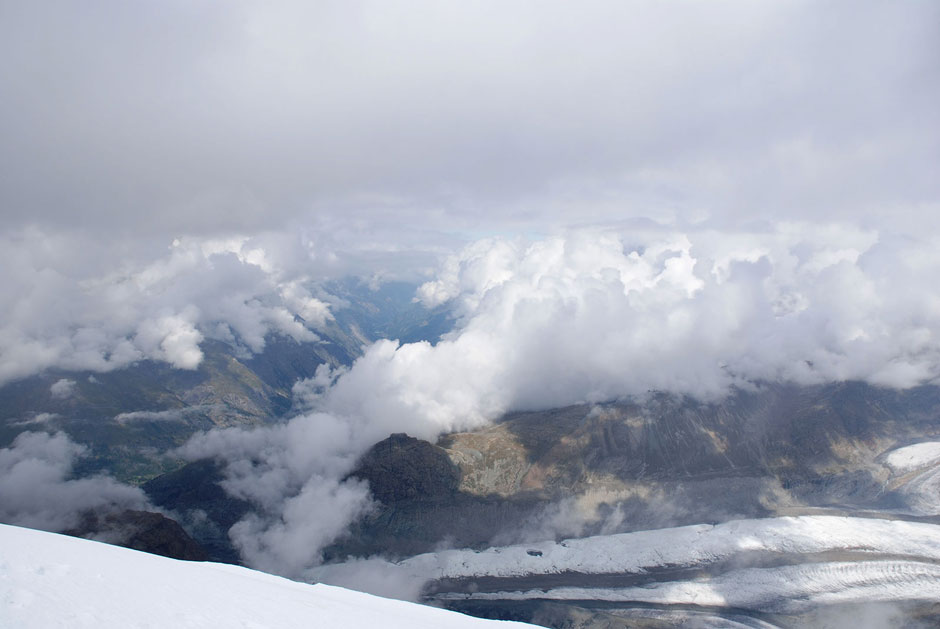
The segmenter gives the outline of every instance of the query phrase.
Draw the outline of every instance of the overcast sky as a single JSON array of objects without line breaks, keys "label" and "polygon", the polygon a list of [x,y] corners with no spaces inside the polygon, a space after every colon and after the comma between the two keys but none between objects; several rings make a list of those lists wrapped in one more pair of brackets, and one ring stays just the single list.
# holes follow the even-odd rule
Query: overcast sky
[{"label": "overcast sky", "polygon": [[0,200],[5,231],[33,224],[52,231],[67,228],[169,237],[283,229],[350,230],[412,240],[433,229],[466,237],[491,233],[544,232],[560,225],[649,217],[657,221],[738,223],[797,218],[882,221],[890,212],[907,224],[937,213],[940,43],[940,5],[932,2],[352,2],[167,2],[3,2],[0,6],[0,137]]}]

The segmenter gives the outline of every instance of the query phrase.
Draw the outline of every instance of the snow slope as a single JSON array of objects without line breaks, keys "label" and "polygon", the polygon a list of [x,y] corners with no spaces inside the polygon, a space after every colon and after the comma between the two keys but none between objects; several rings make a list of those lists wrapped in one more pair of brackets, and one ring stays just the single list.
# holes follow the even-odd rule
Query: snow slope
[{"label": "snow slope", "polygon": [[940,596],[940,566],[912,561],[873,561],[869,562],[836,562],[767,568],[756,568],[736,570],[710,579],[656,583],[642,587],[608,588],[559,587],[546,590],[487,592],[462,594],[452,593],[438,595],[441,600],[479,599],[484,600],[512,600],[543,599],[577,601],[642,602],[664,604],[686,604],[747,609],[773,613],[794,614],[831,604],[913,601],[936,601]]},{"label": "snow slope", "polygon": [[[702,525],[489,549],[478,553],[471,550],[449,551],[417,556],[398,563],[399,570],[440,578],[445,589],[431,595],[436,601],[503,601],[540,600],[568,601],[588,608],[595,603],[615,604],[692,605],[787,615],[806,613],[826,606],[889,603],[931,604],[940,601],[940,526],[926,523],[834,516],[804,516],[733,521],[715,525]],[[644,575],[645,579],[613,588],[611,579],[592,579],[587,575]],[[504,581],[476,581],[483,576],[505,577]],[[448,583],[446,579],[469,579],[469,584]]]},{"label": "snow slope", "polygon": [[935,464],[940,462],[940,442],[924,442],[893,450],[886,455],[883,461],[896,472],[905,472]]},{"label": "snow slope", "polygon": [[923,516],[932,515],[940,515],[940,465],[920,473],[909,480],[900,490],[901,495],[905,498],[910,513]]},{"label": "snow slope", "polygon": [[330,628],[471,629],[524,627],[531,625],[483,620],[420,605],[381,598],[326,585],[308,585],[231,565],[184,562],[81,539],[0,524],[0,627],[21,628],[216,628]]},{"label": "snow slope", "polygon": [[[489,576],[510,577],[569,572],[593,574],[642,573],[650,569],[668,566],[699,566],[728,559],[745,552],[800,554],[840,551],[940,561],[940,526],[926,523],[836,516],[800,516],[730,521],[716,525],[706,524],[577,539],[493,548],[484,551],[456,550],[418,555],[396,565],[405,572],[432,578],[455,578]],[[333,566],[330,571],[337,574],[340,566]]]},{"label": "snow slope", "polygon": [[884,457],[884,462],[902,482],[896,490],[905,499],[908,513],[924,516],[933,515],[940,515],[940,442],[924,442],[889,451]]}]

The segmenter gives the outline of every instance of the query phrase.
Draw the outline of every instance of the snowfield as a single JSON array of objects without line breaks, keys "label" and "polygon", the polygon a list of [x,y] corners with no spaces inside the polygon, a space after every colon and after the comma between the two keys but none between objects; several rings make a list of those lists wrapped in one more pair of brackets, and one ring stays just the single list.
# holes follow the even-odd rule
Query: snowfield
[{"label": "snowfield", "polygon": [[483,620],[431,607],[382,598],[325,585],[308,585],[239,567],[221,564],[184,562],[86,540],[0,524],[0,626],[7,628],[210,628],[315,628],[470,629],[527,627],[532,625]]},{"label": "snowfield", "polygon": [[[386,580],[399,583],[411,580],[437,581],[426,596],[441,602],[539,600],[576,601],[585,608],[598,601],[606,604],[695,605],[777,614],[798,614],[835,605],[940,602],[940,525],[886,519],[828,516],[800,516],[731,521],[716,525],[704,524],[657,530],[494,548],[481,551],[453,550],[419,555],[394,564],[372,560],[371,575],[387,570]],[[349,583],[367,567],[361,562],[322,567],[324,581]],[[592,579],[590,575],[611,575],[603,579]],[[504,581],[487,580],[483,577],[503,577]]]},{"label": "snowfield", "polygon": [[[478,552],[471,550],[452,550],[415,556],[397,564],[404,572],[429,578],[468,578],[486,576],[511,577],[569,572],[592,574],[610,574],[643,573],[655,568],[701,566],[728,559],[745,552],[800,554],[840,551],[926,560],[940,561],[940,526],[926,523],[834,516],[799,516],[731,521],[716,525],[705,524],[569,540],[493,548]],[[336,576],[341,566],[333,566],[330,571]]]},{"label": "snowfield", "polygon": [[909,511],[913,514],[925,516],[932,515],[940,515],[940,465],[918,474],[904,485],[901,489],[901,493],[906,500]]},{"label": "snowfield", "polygon": [[896,477],[902,477],[903,484],[897,490],[905,498],[908,513],[921,516],[940,515],[940,442],[924,442],[889,451],[884,457],[883,461],[892,471]]},{"label": "snowfield", "polygon": [[884,461],[894,472],[905,472],[940,463],[940,442],[923,442],[893,450],[885,456]]},{"label": "snowfield", "polygon": [[711,579],[657,583],[641,587],[615,588],[594,588],[564,587],[542,590],[489,592],[468,594],[448,593],[437,596],[442,600],[476,599],[481,600],[513,600],[542,599],[574,601],[642,602],[664,604],[684,604],[748,609],[771,613],[798,614],[826,604],[914,601],[936,601],[940,596],[940,566],[916,562],[894,561],[837,562],[768,568],[756,568],[735,570]]},{"label": "snowfield", "polygon": [[[448,551],[413,557],[398,564],[410,574],[434,574],[443,589],[428,595],[439,602],[552,600],[590,607],[593,603],[703,606],[792,616],[837,605],[920,603],[940,602],[940,526],[935,524],[835,516],[804,516],[733,521],[715,525],[702,525],[489,549],[485,551]],[[614,575],[614,579],[627,577],[621,585],[610,579],[591,579],[589,575]],[[478,580],[487,576],[506,577],[505,581]],[[717,626],[740,626],[716,618]],[[630,579],[630,575],[643,575],[643,580]],[[445,579],[467,579],[462,583]]]}]

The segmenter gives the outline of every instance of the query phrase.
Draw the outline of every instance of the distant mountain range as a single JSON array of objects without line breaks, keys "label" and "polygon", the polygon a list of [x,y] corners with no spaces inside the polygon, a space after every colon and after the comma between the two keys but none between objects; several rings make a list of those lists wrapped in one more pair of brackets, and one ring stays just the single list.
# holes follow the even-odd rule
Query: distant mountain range
[{"label": "distant mountain range", "polygon": [[[318,365],[347,366],[361,354],[363,346],[383,337],[408,342],[419,340],[435,341],[454,324],[443,309],[429,310],[412,301],[416,286],[394,281],[375,288],[353,279],[327,284],[322,290],[333,300],[334,319],[315,331],[321,341],[303,343],[279,335],[268,335],[263,352],[252,354],[239,346],[210,339],[200,345],[205,358],[196,370],[176,369],[164,362],[145,360],[124,369],[103,373],[51,371],[0,386],[0,448],[8,446],[23,430],[65,431],[73,441],[89,446],[92,454],[81,461],[80,476],[105,470],[121,480],[138,483],[180,465],[178,461],[166,460],[161,453],[185,442],[194,432],[218,427],[263,425],[277,422],[291,411],[293,386],[298,380],[313,377]],[[63,393],[54,394],[51,389],[58,381],[69,384]]]}]

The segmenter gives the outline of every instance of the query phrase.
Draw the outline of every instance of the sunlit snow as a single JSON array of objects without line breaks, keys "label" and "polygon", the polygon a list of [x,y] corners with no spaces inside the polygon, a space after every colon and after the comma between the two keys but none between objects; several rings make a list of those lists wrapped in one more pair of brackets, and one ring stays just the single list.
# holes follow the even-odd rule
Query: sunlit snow
[{"label": "sunlit snow", "polygon": [[0,626],[32,629],[93,627],[97,629],[142,627],[165,628],[336,628],[446,628],[521,627],[530,625],[484,620],[430,607],[382,598],[325,585],[309,585],[231,565],[179,561],[86,540],[0,524]]}]

